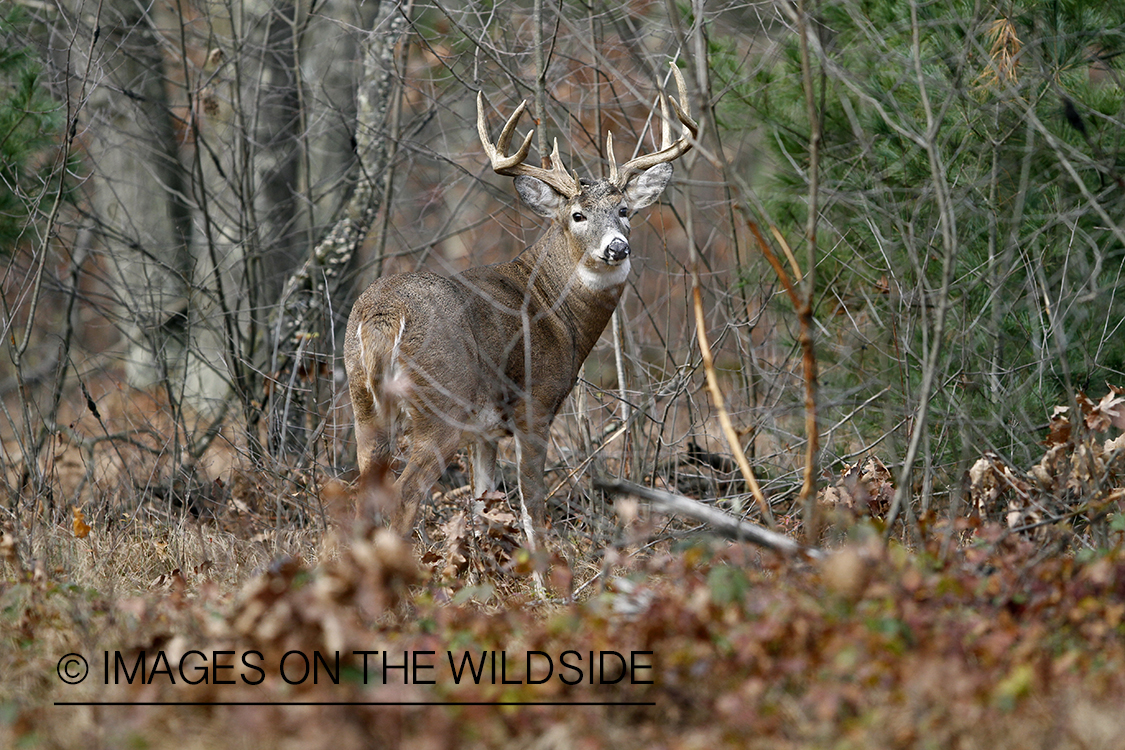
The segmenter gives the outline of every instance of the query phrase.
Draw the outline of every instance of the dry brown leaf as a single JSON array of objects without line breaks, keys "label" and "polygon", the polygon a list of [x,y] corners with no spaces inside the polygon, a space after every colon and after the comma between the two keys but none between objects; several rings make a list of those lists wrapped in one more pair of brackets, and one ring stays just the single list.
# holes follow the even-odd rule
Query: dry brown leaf
[{"label": "dry brown leaf", "polygon": [[1067,444],[1054,444],[1047,451],[1039,463],[1031,469],[1031,473],[1044,491],[1054,493],[1059,491],[1059,477],[1069,473],[1070,456]]},{"label": "dry brown leaf", "polygon": [[1071,437],[1072,427],[1069,418],[1069,408],[1062,406],[1056,406],[1050,419],[1048,435],[1045,443],[1048,447],[1052,447],[1069,443]]},{"label": "dry brown leaf", "polygon": [[91,526],[86,523],[83,511],[77,506],[73,506],[73,533],[76,538],[86,538],[91,530]]},{"label": "dry brown leaf", "polygon": [[998,501],[1007,498],[1004,506],[1005,516],[1009,529],[1022,525],[1029,520],[1039,520],[1039,514],[1030,508],[1031,504],[1032,485],[1024,479],[1018,476],[994,452],[988,452],[974,463],[969,472],[971,482],[970,489],[970,497],[973,509],[984,519],[999,512]]},{"label": "dry brown leaf", "polygon": [[878,518],[883,517],[888,511],[894,495],[893,477],[883,462],[875,456],[869,456],[865,461],[846,466],[838,482],[822,491],[820,501],[826,504],[846,508],[860,515],[868,515]]},{"label": "dry brown leaf", "polygon": [[853,546],[843,548],[826,557],[820,564],[822,581],[829,590],[848,601],[854,602],[860,599],[867,587],[872,570],[869,560],[861,549]]},{"label": "dry brown leaf", "polygon": [[443,550],[443,559],[445,563],[441,572],[448,577],[460,576],[467,569],[469,560],[469,535],[467,517],[466,513],[462,511],[455,514],[446,522],[440,526],[445,536]]},{"label": "dry brown leaf", "polygon": [[1125,429],[1125,398],[1111,390],[1096,404],[1087,401],[1090,405],[1088,409],[1083,405],[1086,424],[1089,429],[1100,432],[1106,432],[1111,426],[1120,429]]}]

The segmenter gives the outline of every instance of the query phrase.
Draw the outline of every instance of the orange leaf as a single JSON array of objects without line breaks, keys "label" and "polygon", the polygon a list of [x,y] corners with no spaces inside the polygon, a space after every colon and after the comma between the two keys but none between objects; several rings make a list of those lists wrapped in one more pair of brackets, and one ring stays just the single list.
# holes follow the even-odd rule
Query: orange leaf
[{"label": "orange leaf", "polygon": [[73,506],[73,530],[76,538],[85,538],[91,530],[91,526],[86,523],[83,511],[77,506]]}]

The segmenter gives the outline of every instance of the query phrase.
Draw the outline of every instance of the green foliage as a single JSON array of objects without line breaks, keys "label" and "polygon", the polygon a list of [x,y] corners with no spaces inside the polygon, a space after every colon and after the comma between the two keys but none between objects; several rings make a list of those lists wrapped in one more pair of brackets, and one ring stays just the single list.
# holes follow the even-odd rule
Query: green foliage
[{"label": "green foliage", "polygon": [[742,570],[731,567],[723,566],[717,566],[711,569],[708,579],[712,599],[714,603],[720,606],[741,602],[746,593],[749,586],[749,582]]},{"label": "green foliage", "polygon": [[[1125,339],[1116,328],[1125,315],[1121,273],[1125,252],[1118,227],[1125,227],[1125,183],[1119,175],[1125,159],[1125,98],[1116,67],[1125,46],[1125,7],[1091,2],[1020,2],[1013,5],[929,4],[917,8],[916,26],[908,4],[865,0],[818,5],[822,58],[813,50],[814,84],[822,135],[820,154],[821,320],[850,330],[820,340],[826,398],[846,392],[847,408],[887,389],[886,417],[869,413],[873,424],[895,423],[913,408],[926,352],[930,350],[947,237],[952,237],[952,280],[932,427],[946,459],[963,455],[958,440],[1005,447],[1030,445],[1043,437],[1033,429],[1073,390],[1103,390],[1105,381],[1120,383],[1125,372]],[[732,42],[717,41],[713,57],[718,89],[730,91],[719,112],[726,126],[748,122],[764,130],[761,141],[771,154],[772,170],[761,185],[771,216],[794,243],[802,236],[807,209],[810,131],[797,38],[789,29],[778,40],[780,51],[751,78],[741,74]],[[939,191],[949,195],[944,216]]]},{"label": "green foliage", "polygon": [[40,68],[22,36],[28,25],[21,10],[17,5],[0,18],[0,253],[9,254],[24,235],[29,224],[34,219],[39,202],[57,186],[57,168],[48,154],[61,133],[64,120],[58,103],[51,98],[42,81]]}]

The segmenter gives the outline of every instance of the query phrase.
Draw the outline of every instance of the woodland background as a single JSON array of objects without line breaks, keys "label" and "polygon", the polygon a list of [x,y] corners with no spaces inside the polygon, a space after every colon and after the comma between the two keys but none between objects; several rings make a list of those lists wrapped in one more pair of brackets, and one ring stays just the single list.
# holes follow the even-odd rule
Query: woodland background
[{"label": "woodland background", "polygon": [[[346,0],[15,0],[0,21],[0,253],[5,357],[0,358],[0,468],[3,625],[13,681],[0,695],[0,730],[33,746],[133,741],[161,746],[190,726],[201,747],[248,726],[264,745],[316,743],[318,726],[343,726],[341,744],[391,743],[692,746],[736,744],[1111,746],[1120,729],[1124,500],[1125,269],[1125,100],[1119,56],[1125,45],[1125,9],[1099,2],[931,3],[859,2],[399,3]],[[528,98],[542,155],[557,136],[567,165],[587,175],[604,170],[604,132],[613,130],[619,156],[657,144],[656,92],[668,88],[671,63],[683,70],[701,135],[662,200],[634,222],[634,273],[620,308],[556,425],[548,468],[560,548],[549,558],[526,556],[503,503],[491,504],[484,529],[459,514],[461,474],[449,472],[417,546],[420,562],[348,517],[354,450],[339,346],[351,301],[377,275],[423,267],[446,273],[514,257],[542,228],[488,166],[475,131],[474,94],[485,91],[492,128]],[[52,671],[63,652],[227,644],[237,649],[364,645],[373,638],[422,649],[431,638],[524,650],[567,639],[593,649],[645,644],[658,655],[658,682],[642,694],[660,708],[404,709],[132,709],[116,730],[109,710],[48,707],[73,698]],[[700,530],[603,493],[593,478],[627,480],[691,496],[838,552],[815,565],[712,540]],[[560,599],[543,603],[525,582],[528,570],[544,572]],[[119,700],[186,700],[176,686],[148,687]],[[381,700],[353,681],[318,700]],[[279,700],[287,688],[270,683],[256,700]],[[197,700],[246,700],[213,688]]]}]

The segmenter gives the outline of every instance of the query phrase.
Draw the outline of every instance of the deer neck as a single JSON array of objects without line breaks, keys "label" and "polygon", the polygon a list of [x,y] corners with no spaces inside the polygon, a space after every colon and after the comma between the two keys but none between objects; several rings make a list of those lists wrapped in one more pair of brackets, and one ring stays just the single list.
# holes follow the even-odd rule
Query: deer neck
[{"label": "deer neck", "polygon": [[556,314],[571,331],[579,361],[583,361],[597,341],[609,321],[622,293],[628,269],[624,268],[619,282],[604,284],[588,284],[589,273],[580,267],[582,254],[571,245],[570,238],[557,223],[553,223],[545,234],[513,262],[519,264],[527,275],[527,286],[540,309],[540,314]]}]

